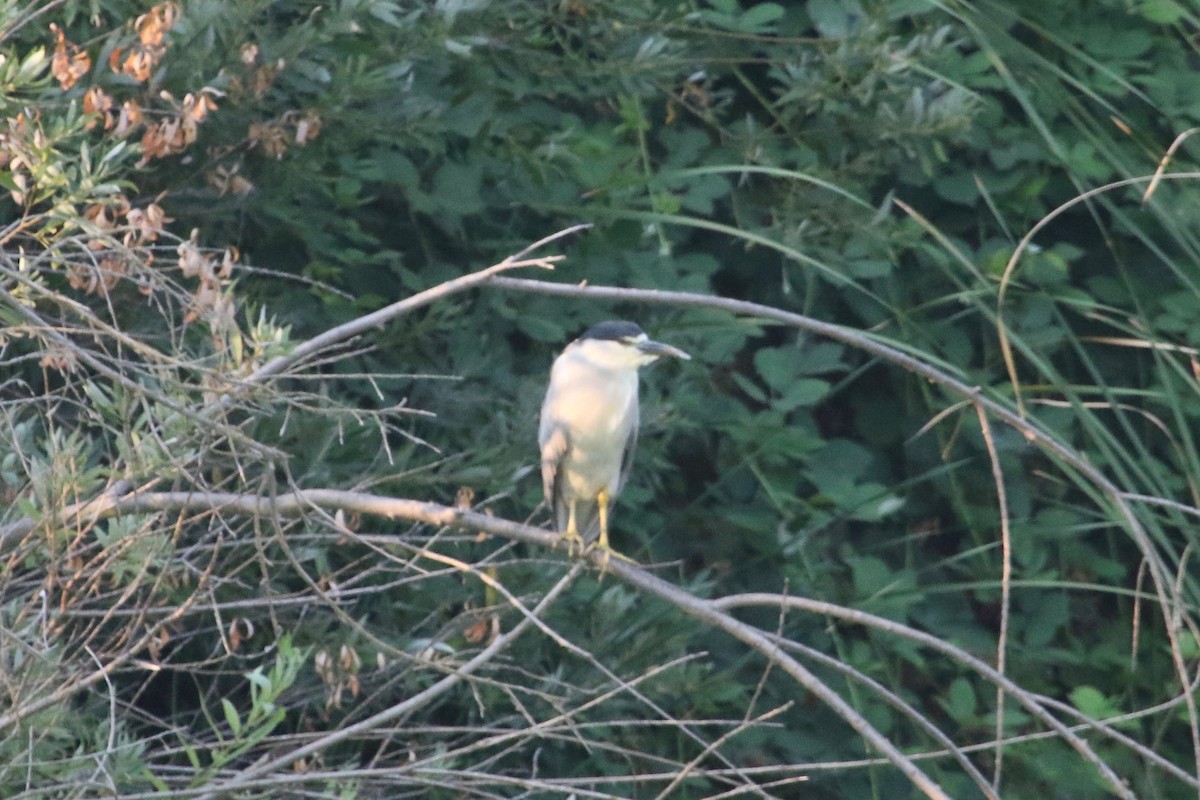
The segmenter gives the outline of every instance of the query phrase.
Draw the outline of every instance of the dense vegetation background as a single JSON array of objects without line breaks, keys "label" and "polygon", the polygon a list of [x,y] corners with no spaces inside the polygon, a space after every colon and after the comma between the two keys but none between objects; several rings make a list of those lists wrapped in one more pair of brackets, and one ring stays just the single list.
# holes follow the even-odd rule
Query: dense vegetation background
[{"label": "dense vegetation background", "polygon": [[[0,6],[0,643],[0,797],[363,797],[1193,797],[1200,794],[1196,555],[1200,465],[1200,245],[1193,131],[1200,123],[1200,18],[1174,0],[1065,0],[1054,2],[811,0],[789,4],[704,0],[492,0],[276,2],[66,0]],[[286,512],[268,502],[318,488],[428,501],[541,525],[535,418],[552,356],[589,323],[627,317],[695,357],[646,374],[639,458],[615,515],[615,545],[688,594],[714,600],[756,591],[829,605],[712,603],[772,637],[930,779],[915,779],[784,662],[617,573],[603,577],[480,517],[448,525],[312,494]],[[579,222],[592,224],[535,251],[567,259],[510,276],[739,298],[798,318],[487,283],[408,306],[303,360],[286,356],[308,338],[500,260]],[[805,319],[838,325],[818,336]]]}]

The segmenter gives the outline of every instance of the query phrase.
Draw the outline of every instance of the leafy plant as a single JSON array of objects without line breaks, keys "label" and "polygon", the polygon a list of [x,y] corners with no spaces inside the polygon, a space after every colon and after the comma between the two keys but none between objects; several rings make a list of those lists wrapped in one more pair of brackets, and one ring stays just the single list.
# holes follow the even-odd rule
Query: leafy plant
[{"label": "leafy plant", "polygon": [[[112,1],[2,12],[0,157],[5,163],[0,298],[4,429],[0,441],[6,673],[4,793],[95,796],[86,758],[103,752],[107,792],[209,791],[296,754],[307,790],[345,797],[409,791],[700,796],[730,791],[787,792],[805,771],[812,797],[940,796],[903,762],[909,753],[950,753],[917,763],[947,796],[1024,796],[1062,790],[1169,798],[1195,792],[1194,582],[1196,245],[1186,210],[1193,206],[1194,18],[1177,2],[954,3],[815,0],[797,4],[717,2],[226,3],[192,0],[137,9]],[[533,433],[552,354],[589,322],[628,316],[696,358],[646,375],[639,458],[614,515],[617,545],[692,596],[691,601],[639,577],[580,577],[528,529],[505,529],[496,518],[540,521]],[[472,278],[470,293],[446,285],[581,220],[594,226],[555,243],[555,288]],[[688,291],[667,301],[635,289]],[[435,505],[377,507],[395,497]]]}]

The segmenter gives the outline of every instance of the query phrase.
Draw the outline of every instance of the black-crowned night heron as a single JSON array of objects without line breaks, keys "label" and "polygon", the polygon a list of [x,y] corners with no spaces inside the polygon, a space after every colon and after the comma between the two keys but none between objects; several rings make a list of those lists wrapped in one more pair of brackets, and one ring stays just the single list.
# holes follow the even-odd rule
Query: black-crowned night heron
[{"label": "black-crowned night heron", "polygon": [[594,540],[597,547],[605,552],[605,564],[612,551],[608,539],[608,510],[628,477],[639,429],[638,369],[666,356],[690,360],[690,355],[677,348],[651,340],[636,323],[610,320],[593,326],[563,350],[553,364],[548,389],[542,406],[539,431],[544,496],[554,515],[555,525],[572,554]]}]

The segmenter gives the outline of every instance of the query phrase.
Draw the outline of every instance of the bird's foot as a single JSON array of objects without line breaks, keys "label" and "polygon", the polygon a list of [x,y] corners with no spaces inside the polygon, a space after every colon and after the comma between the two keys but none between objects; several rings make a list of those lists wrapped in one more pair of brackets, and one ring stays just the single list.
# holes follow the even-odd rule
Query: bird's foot
[{"label": "bird's foot", "polygon": [[577,530],[569,529],[561,533],[561,540],[566,544],[567,554],[569,558],[573,558],[578,555],[582,556],[587,549],[586,543]]},{"label": "bird's foot", "polygon": [[588,552],[599,551],[600,555],[600,577],[602,579],[608,568],[611,558],[614,557],[631,565],[637,566],[637,562],[633,559],[615,550],[607,542],[602,540],[594,543],[588,548]]}]

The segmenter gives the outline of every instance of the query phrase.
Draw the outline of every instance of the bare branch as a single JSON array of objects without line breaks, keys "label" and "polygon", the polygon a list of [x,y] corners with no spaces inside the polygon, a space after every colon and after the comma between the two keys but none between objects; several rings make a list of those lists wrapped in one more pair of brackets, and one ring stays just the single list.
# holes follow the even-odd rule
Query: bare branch
[{"label": "bare branch", "polygon": [[[1013,409],[996,397],[882,339],[855,329],[829,323],[789,311],[746,301],[684,292],[561,284],[534,280],[494,277],[488,283],[494,287],[558,296],[719,309],[734,314],[777,322],[841,342],[901,367],[966,400],[1003,423],[1019,431],[1025,438],[1065,464],[1102,492],[1117,511],[1127,530],[1146,560],[1159,605],[1164,611],[1164,623],[1176,676],[1182,687],[1191,683],[1177,627],[1173,625],[1166,610],[1179,607],[1183,601],[1174,587],[1171,572],[1163,561],[1124,492],[1096,466],[1035,419],[1024,415],[1021,408]],[[1186,700],[1189,721],[1195,731],[1199,715],[1195,699],[1189,696]],[[1193,736],[1196,763],[1200,765],[1200,737]],[[1200,175],[1189,173],[1183,175],[1165,175],[1164,179]],[[1136,183],[1132,180],[1112,184],[1105,188]]]},{"label": "bare branch", "polygon": [[473,672],[488,663],[530,627],[533,620],[542,614],[566,589],[582,571],[582,564],[576,564],[540,601],[529,616],[524,616],[519,623],[507,632],[498,636],[485,648],[453,672],[426,689],[407,699],[356,723],[331,732],[293,750],[241,771],[232,779],[199,795],[199,800],[211,800],[234,791],[257,778],[274,772],[287,771],[296,762],[365,731],[369,731],[425,705],[444,694]]},{"label": "bare branch", "polygon": [[274,359],[258,369],[243,381],[242,385],[255,385],[280,374],[327,348],[374,328],[378,328],[394,318],[481,284],[508,270],[530,266],[553,269],[553,265],[565,257],[558,255],[523,260],[526,254],[546,244],[590,227],[590,224],[578,224],[552,234],[498,263],[485,269],[453,279],[330,329],[300,344],[290,352]]},{"label": "bare branch", "polygon": [[[84,504],[62,510],[65,519],[84,511],[100,518],[120,514],[200,508],[256,515],[293,515],[315,506],[343,510],[486,532],[545,546],[557,544],[558,536],[541,529],[458,508],[414,500],[387,498],[333,490],[308,490],[268,497],[223,493],[152,493],[126,496],[101,511]],[[771,640],[771,635],[732,617],[710,601],[700,599],[635,566],[615,563],[608,565],[609,572],[629,584],[670,603],[683,612],[717,628],[750,645],[832,709],[914,783],[928,798],[949,798],[943,789],[833,690]],[[599,551],[588,555],[598,567],[603,559]]]}]

